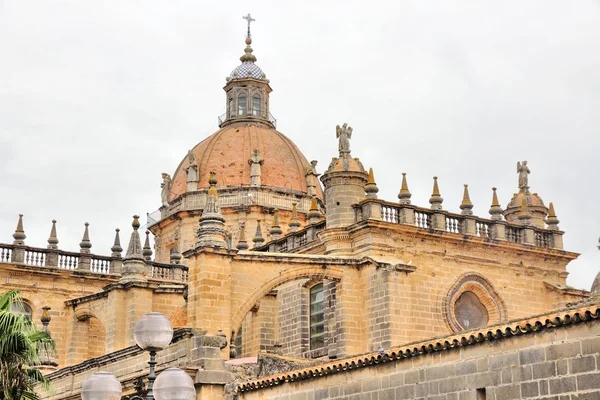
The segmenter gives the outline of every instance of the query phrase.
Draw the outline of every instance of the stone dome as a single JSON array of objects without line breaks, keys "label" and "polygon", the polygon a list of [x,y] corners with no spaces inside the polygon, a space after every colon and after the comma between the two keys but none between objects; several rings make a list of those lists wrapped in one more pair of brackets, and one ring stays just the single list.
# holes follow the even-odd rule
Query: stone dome
[{"label": "stone dome", "polygon": [[[293,142],[280,132],[262,125],[245,122],[239,122],[225,126],[221,129],[198,144],[191,151],[200,169],[198,189],[209,188],[208,180],[210,171],[216,171],[218,178],[218,187],[250,186],[250,170],[249,159],[256,148],[264,161],[261,173],[261,188],[277,188],[283,191],[291,191],[307,193],[306,172],[311,169],[311,165]],[[173,177],[169,199],[171,201],[186,192],[187,184],[186,170],[189,165],[189,159],[187,155],[177,168]],[[319,184],[317,190],[317,198],[322,199],[322,190]]]},{"label": "stone dome", "polygon": [[535,207],[546,207],[543,202],[541,198],[537,193],[533,193],[533,194],[528,191],[519,191],[518,193],[514,194],[507,206],[506,209],[516,208],[520,208],[523,202],[523,197],[525,200],[525,202],[528,207],[534,206]]}]

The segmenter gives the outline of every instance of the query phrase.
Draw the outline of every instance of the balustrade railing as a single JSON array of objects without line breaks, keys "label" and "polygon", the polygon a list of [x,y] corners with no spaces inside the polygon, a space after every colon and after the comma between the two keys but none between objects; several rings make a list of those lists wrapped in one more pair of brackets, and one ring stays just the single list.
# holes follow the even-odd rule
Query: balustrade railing
[{"label": "balustrade railing", "polygon": [[90,264],[90,271],[96,273],[106,274],[110,273],[111,261],[111,257],[99,256],[92,256]]},{"label": "balustrade railing", "polygon": [[[9,244],[0,244],[0,263],[13,263],[37,267],[55,268],[72,271],[86,269],[89,262],[89,272],[99,274],[108,274],[115,273],[114,268],[116,262],[122,263],[122,259],[117,257],[78,253],[59,250],[53,250],[41,248],[35,248],[27,246],[17,246]],[[174,264],[162,264],[150,261],[147,264],[149,268],[149,276],[156,279],[165,279],[185,282],[188,278],[188,267],[184,265]]]},{"label": "balustrade railing", "polygon": [[320,222],[309,226],[303,229],[285,236],[279,239],[272,241],[252,250],[258,251],[279,252],[283,253],[292,251],[299,248],[309,245],[318,240],[317,234],[325,229],[325,221]]},{"label": "balustrade railing", "polygon": [[74,270],[78,268],[79,254],[77,253],[72,253],[62,252],[64,253],[59,253],[58,258],[58,268],[63,269],[70,270]]},{"label": "balustrade railing", "polygon": [[[380,200],[368,200],[355,206],[355,217],[357,222],[370,218],[374,215],[379,215],[379,212],[372,212],[380,207],[381,221],[397,224],[412,224],[420,228],[431,229],[439,229],[452,233],[477,236],[486,239],[499,239],[514,243],[527,244],[547,248],[555,248],[556,241],[554,235],[561,235],[561,232],[514,224],[504,221],[494,221],[470,215],[456,214],[441,210],[434,210],[412,206],[406,206],[399,204],[387,202]],[[501,226],[498,229],[494,228],[495,223]]]},{"label": "balustrade railing", "polygon": [[486,238],[490,238],[491,237],[490,232],[490,223],[486,221],[478,220],[475,225],[476,229],[476,235],[482,237]]},{"label": "balustrade railing", "polygon": [[8,245],[0,245],[0,262],[5,262],[3,263],[9,262],[11,261],[12,253],[12,246]]}]

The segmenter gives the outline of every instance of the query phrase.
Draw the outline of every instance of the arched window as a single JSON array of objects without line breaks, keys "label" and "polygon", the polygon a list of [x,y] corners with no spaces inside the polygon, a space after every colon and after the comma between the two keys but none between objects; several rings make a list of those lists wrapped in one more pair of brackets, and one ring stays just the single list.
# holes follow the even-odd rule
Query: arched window
[{"label": "arched window", "polygon": [[236,358],[242,358],[243,350],[243,332],[242,327],[241,325],[236,335],[234,341],[234,343],[236,347],[236,351],[237,353]]},{"label": "arched window", "polygon": [[310,289],[310,349],[312,350],[324,347],[325,326],[324,321],[324,297],[323,284],[321,283],[314,286]]},{"label": "arched window", "polygon": [[32,319],[32,309],[27,303],[23,302],[18,302],[20,303],[13,303],[11,307],[13,313],[23,315],[25,315],[29,321]]},{"label": "arched window", "polygon": [[256,94],[254,94],[253,97],[252,110],[252,114],[255,116],[260,116],[261,108],[261,100],[260,95]]},{"label": "arched window", "polygon": [[235,109],[233,97],[231,97],[229,98],[228,107],[228,117],[233,117],[235,114]]},{"label": "arched window", "polygon": [[246,111],[247,107],[246,102],[246,95],[244,94],[240,94],[238,97],[238,115],[246,115]]}]

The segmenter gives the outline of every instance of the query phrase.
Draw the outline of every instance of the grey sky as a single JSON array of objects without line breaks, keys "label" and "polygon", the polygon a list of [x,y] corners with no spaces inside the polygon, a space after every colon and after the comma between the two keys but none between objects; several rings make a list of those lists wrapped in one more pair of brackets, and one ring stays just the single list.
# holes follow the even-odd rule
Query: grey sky
[{"label": "grey sky", "polygon": [[497,187],[503,207],[517,189],[516,161],[529,160],[531,189],[547,202],[554,201],[567,250],[583,253],[570,267],[569,284],[587,290],[600,267],[600,253],[596,248],[600,219],[597,206],[600,109],[600,4],[594,1],[390,1],[216,2],[182,1],[46,1],[0,0],[0,170],[3,178],[0,206],[0,242],[11,243],[18,213],[24,213],[28,245],[45,247],[52,218],[58,219],[59,248],[78,251],[84,222],[89,221],[94,253],[109,254],[115,226],[122,228],[126,242],[132,215],[155,211],[160,205],[160,172],[172,173],[189,149],[217,129],[217,117],[224,109],[224,79],[238,63],[244,47],[245,22],[241,17],[249,12],[258,20],[253,25],[253,50],[272,85],[271,107],[280,131],[295,141],[309,160],[317,159],[320,173],[336,154],[335,125],[347,122],[353,127],[352,154],[374,169],[381,198],[396,202],[401,172],[406,172],[415,205],[429,206],[433,175],[438,175],[445,210],[458,211],[464,182],[469,184],[475,214],[488,218],[492,185]]}]

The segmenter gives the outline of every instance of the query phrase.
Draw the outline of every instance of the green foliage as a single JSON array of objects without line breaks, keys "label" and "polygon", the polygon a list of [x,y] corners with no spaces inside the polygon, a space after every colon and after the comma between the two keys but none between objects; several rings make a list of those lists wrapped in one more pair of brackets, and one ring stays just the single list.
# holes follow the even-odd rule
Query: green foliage
[{"label": "green foliage", "polygon": [[48,333],[38,330],[30,319],[25,315],[13,312],[13,304],[22,305],[22,300],[19,291],[10,291],[0,295],[0,400],[35,400],[39,398],[33,388],[40,383],[44,388],[49,389],[49,382],[35,366],[40,364],[38,349],[45,347],[54,350],[55,344]]}]

